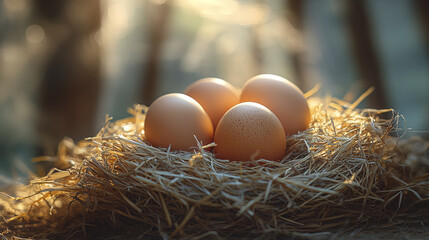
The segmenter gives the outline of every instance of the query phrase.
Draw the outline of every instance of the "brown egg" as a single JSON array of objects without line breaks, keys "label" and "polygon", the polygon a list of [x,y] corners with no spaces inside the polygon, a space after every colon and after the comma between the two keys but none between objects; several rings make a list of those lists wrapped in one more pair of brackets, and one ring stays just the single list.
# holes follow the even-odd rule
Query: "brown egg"
[{"label": "brown egg", "polygon": [[291,82],[279,76],[270,74],[262,74],[254,77],[247,81],[244,86],[240,98],[240,102],[256,102],[265,106],[273,112],[278,118],[282,124],[286,135],[296,134],[299,131],[303,131],[308,128],[311,120],[311,116],[308,104],[301,90]]},{"label": "brown egg", "polygon": [[178,93],[173,93],[164,95],[154,101],[147,111],[144,125],[145,135],[148,141],[154,146],[167,148],[171,145],[171,150],[187,150],[191,147],[198,146],[194,136],[205,144],[210,144],[213,140],[213,129],[211,121],[209,117],[200,104],[190,97],[186,95]]},{"label": "brown egg", "polygon": [[213,124],[214,130],[218,123],[221,118],[230,108],[239,103],[239,94],[237,90],[229,83],[221,79],[215,78],[205,78],[197,81],[192,84],[185,90],[185,94],[195,99],[204,109],[210,117]]},{"label": "brown egg", "polygon": [[228,110],[221,119],[215,132],[215,141],[216,145],[214,150],[219,157],[223,159],[227,159],[237,161],[245,161],[261,159],[276,160],[281,160],[285,153],[286,149],[286,137],[279,119],[267,108],[260,104],[252,102],[245,102],[237,105]]}]

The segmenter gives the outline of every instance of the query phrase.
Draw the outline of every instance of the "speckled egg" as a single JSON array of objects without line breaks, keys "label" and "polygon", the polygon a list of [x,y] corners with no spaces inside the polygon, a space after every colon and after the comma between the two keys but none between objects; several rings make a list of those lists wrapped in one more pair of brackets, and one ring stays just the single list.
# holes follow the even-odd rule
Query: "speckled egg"
[{"label": "speckled egg", "polygon": [[209,116],[213,124],[214,130],[218,123],[221,118],[230,108],[239,103],[239,94],[238,90],[234,88],[231,84],[221,79],[217,78],[203,78],[193,83],[185,90],[185,94],[193,98],[202,106]]},{"label": "speckled egg", "polygon": [[261,75],[257,75],[246,82],[242,90],[240,97],[240,102],[256,102],[262,104],[273,112],[278,118],[282,124],[286,135],[296,134],[300,131],[306,130],[310,124],[311,118],[310,110],[307,102],[301,90],[293,83],[279,76],[271,74],[263,74]]},{"label": "speckled egg", "polygon": [[192,98],[184,94],[176,93],[172,93],[161,96],[153,102],[147,111],[144,126],[145,135],[148,142],[157,147],[168,148],[170,145],[172,150],[189,150],[190,147],[196,147],[197,143],[194,136],[205,144],[210,144],[213,140],[213,127],[210,118],[199,103]]},{"label": "speckled egg", "polygon": [[214,138],[216,145],[214,150],[218,157],[235,161],[245,161],[261,159],[276,160],[281,160],[285,153],[286,149],[286,137],[281,123],[274,113],[267,108],[260,104],[252,102],[245,102],[237,105],[228,110],[221,119],[216,129]]}]

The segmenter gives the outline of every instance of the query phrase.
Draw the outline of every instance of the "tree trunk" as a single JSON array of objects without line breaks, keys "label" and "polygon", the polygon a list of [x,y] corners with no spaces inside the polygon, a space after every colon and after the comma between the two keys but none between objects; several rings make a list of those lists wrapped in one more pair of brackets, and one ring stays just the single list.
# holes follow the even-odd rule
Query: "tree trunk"
[{"label": "tree trunk", "polygon": [[363,86],[367,88],[374,86],[376,91],[368,97],[370,103],[370,107],[377,108],[387,108],[388,106],[386,98],[385,91],[383,84],[383,77],[379,57],[374,44],[372,32],[373,32],[371,24],[368,16],[366,0],[347,0],[345,3],[346,23],[348,27],[349,40],[351,45],[352,51],[357,68],[359,78],[364,82]]},{"label": "tree trunk", "polygon": [[163,3],[155,5],[153,5],[157,3],[147,3],[152,5],[150,7],[150,11],[155,11],[157,14],[147,14],[151,16],[148,20],[150,25],[147,27],[149,31],[149,51],[147,55],[147,60],[143,63],[145,64],[143,76],[143,82],[142,87],[143,96],[142,103],[148,106],[154,101],[156,97],[157,85],[159,81],[160,77],[160,71],[162,52],[167,36],[170,17],[171,16],[172,0],[168,0]]},{"label": "tree trunk", "polygon": [[[303,0],[289,0],[288,2],[287,9],[288,19],[293,27],[302,33],[304,21],[304,7],[307,1]],[[293,68],[295,72],[296,79],[295,80],[298,86],[302,89],[305,87],[308,82],[306,78],[305,70],[304,61],[303,51],[299,50],[295,51],[295,50],[291,52],[291,59]]]}]

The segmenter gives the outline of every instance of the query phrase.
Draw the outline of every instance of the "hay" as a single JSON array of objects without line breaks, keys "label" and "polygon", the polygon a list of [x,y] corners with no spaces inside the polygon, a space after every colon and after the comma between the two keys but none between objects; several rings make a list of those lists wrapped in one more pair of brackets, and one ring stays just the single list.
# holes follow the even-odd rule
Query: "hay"
[{"label": "hay", "polygon": [[[66,170],[53,169],[47,176],[33,180],[29,186],[18,187],[12,196],[5,194],[0,198],[0,211],[3,217],[0,227],[4,235],[37,238],[101,238],[112,237],[123,238],[130,236],[172,238],[223,238],[285,235],[303,238],[317,237],[327,231],[352,229],[370,224],[377,226],[396,224],[406,216],[417,219],[428,213],[421,204],[427,204],[429,196],[429,174],[422,158],[428,157],[418,146],[416,150],[405,143],[398,143],[399,116],[390,110],[355,109],[358,103],[350,104],[337,99],[321,99],[312,98],[313,118],[310,129],[289,138],[286,155],[281,162],[258,160],[249,164],[218,159],[211,153],[203,149],[213,145],[196,147],[193,152],[171,152],[167,149],[159,149],[151,146],[145,142],[143,127],[145,107],[136,105],[131,111],[133,117],[113,122],[109,120],[97,135],[75,145],[68,138],[60,144],[57,164]],[[408,164],[407,160],[410,155],[417,165]],[[427,142],[414,140],[428,149]],[[387,120],[379,115],[392,114]]]}]

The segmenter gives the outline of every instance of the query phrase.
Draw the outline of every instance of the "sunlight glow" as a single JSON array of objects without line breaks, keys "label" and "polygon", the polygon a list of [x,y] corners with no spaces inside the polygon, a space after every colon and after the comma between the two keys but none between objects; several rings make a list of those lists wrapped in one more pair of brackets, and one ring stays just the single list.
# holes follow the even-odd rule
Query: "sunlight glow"
[{"label": "sunlight glow", "polygon": [[39,25],[31,25],[26,29],[25,34],[26,38],[29,43],[38,43],[42,42],[45,38],[45,32],[43,28]]},{"label": "sunlight glow", "polygon": [[192,9],[199,13],[202,17],[227,24],[244,25],[252,25],[259,24],[266,21],[267,17],[269,14],[269,10],[266,5],[257,3],[247,3],[234,0],[180,0],[178,4],[183,6],[183,7]]}]

